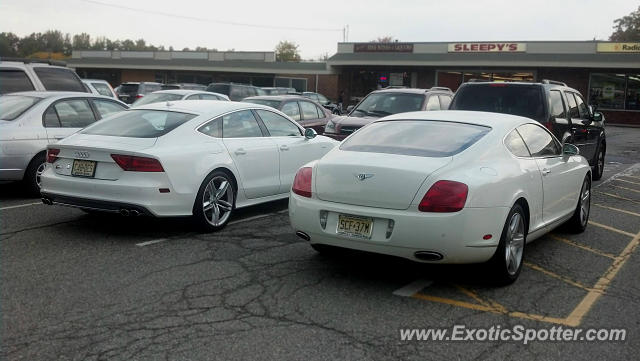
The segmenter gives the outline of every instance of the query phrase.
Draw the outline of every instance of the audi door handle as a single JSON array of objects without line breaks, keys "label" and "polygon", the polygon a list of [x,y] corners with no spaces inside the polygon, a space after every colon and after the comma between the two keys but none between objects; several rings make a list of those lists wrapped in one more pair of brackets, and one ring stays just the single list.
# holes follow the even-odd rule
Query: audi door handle
[{"label": "audi door handle", "polygon": [[289,147],[286,145],[281,145],[280,148],[280,150],[285,151],[289,150]]},{"label": "audi door handle", "polygon": [[59,140],[61,140],[67,137],[64,136],[54,136],[54,139]]},{"label": "audi door handle", "polygon": [[543,176],[545,176],[549,174],[550,172],[551,174],[551,170],[550,170],[546,168],[545,167],[542,171]]},{"label": "audi door handle", "polygon": [[246,151],[242,148],[238,148],[240,149],[235,150],[235,154],[238,155],[245,155],[246,153]]}]

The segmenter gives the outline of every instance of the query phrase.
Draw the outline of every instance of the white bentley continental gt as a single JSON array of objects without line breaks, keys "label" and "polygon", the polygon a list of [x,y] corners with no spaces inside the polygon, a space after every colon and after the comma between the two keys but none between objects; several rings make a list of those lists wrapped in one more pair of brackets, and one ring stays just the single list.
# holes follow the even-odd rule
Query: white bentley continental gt
[{"label": "white bentley continental gt", "polygon": [[297,235],[310,243],[313,248],[321,252],[341,247],[397,256],[420,262],[447,263],[487,263],[495,283],[508,284],[516,280],[521,270],[526,244],[565,222],[576,232],[585,231],[590,209],[591,171],[587,160],[579,155],[575,145],[561,143],[540,124],[528,118],[494,113],[455,111],[432,111],[397,114],[372,123],[352,135],[323,157],[304,166],[296,174],[289,202],[290,221]]},{"label": "white bentley continental gt", "polygon": [[108,117],[48,147],[47,166],[42,175],[42,199],[44,203],[77,207],[89,211],[117,212],[124,215],[191,216],[206,230],[218,230],[226,224],[234,209],[288,197],[296,170],[305,163],[320,158],[339,143],[327,137],[319,136],[311,129],[306,130],[282,113],[270,107],[246,103],[205,101],[177,101],[142,106]]}]

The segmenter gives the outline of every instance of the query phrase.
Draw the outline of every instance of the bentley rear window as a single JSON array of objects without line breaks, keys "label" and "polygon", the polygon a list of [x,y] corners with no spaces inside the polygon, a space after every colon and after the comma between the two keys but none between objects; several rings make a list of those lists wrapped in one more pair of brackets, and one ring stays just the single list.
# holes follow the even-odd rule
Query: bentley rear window
[{"label": "bentley rear window", "polygon": [[340,147],[340,150],[378,153],[382,153],[428,157],[446,157],[455,155],[468,148],[489,132],[492,128],[473,124],[446,122],[440,121],[396,120],[390,121],[373,123],[359,130],[352,136],[344,141]]}]

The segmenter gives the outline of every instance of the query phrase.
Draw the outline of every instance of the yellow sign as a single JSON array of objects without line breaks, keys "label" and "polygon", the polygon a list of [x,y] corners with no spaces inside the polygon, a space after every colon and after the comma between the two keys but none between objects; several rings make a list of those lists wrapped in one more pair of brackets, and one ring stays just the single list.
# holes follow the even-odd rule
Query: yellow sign
[{"label": "yellow sign", "polygon": [[640,53],[640,43],[597,43],[597,52],[619,52],[624,53],[622,52]]}]

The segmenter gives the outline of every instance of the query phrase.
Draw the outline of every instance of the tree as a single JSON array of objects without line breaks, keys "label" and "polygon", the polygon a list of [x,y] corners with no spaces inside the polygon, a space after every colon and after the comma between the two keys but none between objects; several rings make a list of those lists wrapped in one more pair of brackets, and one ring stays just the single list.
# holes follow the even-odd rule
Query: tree
[{"label": "tree", "polygon": [[378,43],[390,43],[394,41],[393,37],[389,35],[385,36],[379,37],[371,41],[371,42]]},{"label": "tree", "polygon": [[20,39],[18,36],[13,33],[9,32],[2,32],[0,35],[0,56],[7,57],[17,57],[19,49],[18,47]]},{"label": "tree", "polygon": [[621,42],[630,41],[640,41],[640,5],[636,11],[632,12],[628,15],[618,19],[614,20],[614,31],[608,40]]},{"label": "tree", "polygon": [[293,61],[297,62],[301,60],[297,44],[284,40],[286,41],[280,41],[275,48],[276,57],[276,61],[286,62],[289,61]]},{"label": "tree", "polygon": [[86,33],[81,33],[83,34],[77,34],[73,36],[73,42],[72,40],[73,49],[76,50],[87,50],[91,48],[91,40],[90,35]]}]

